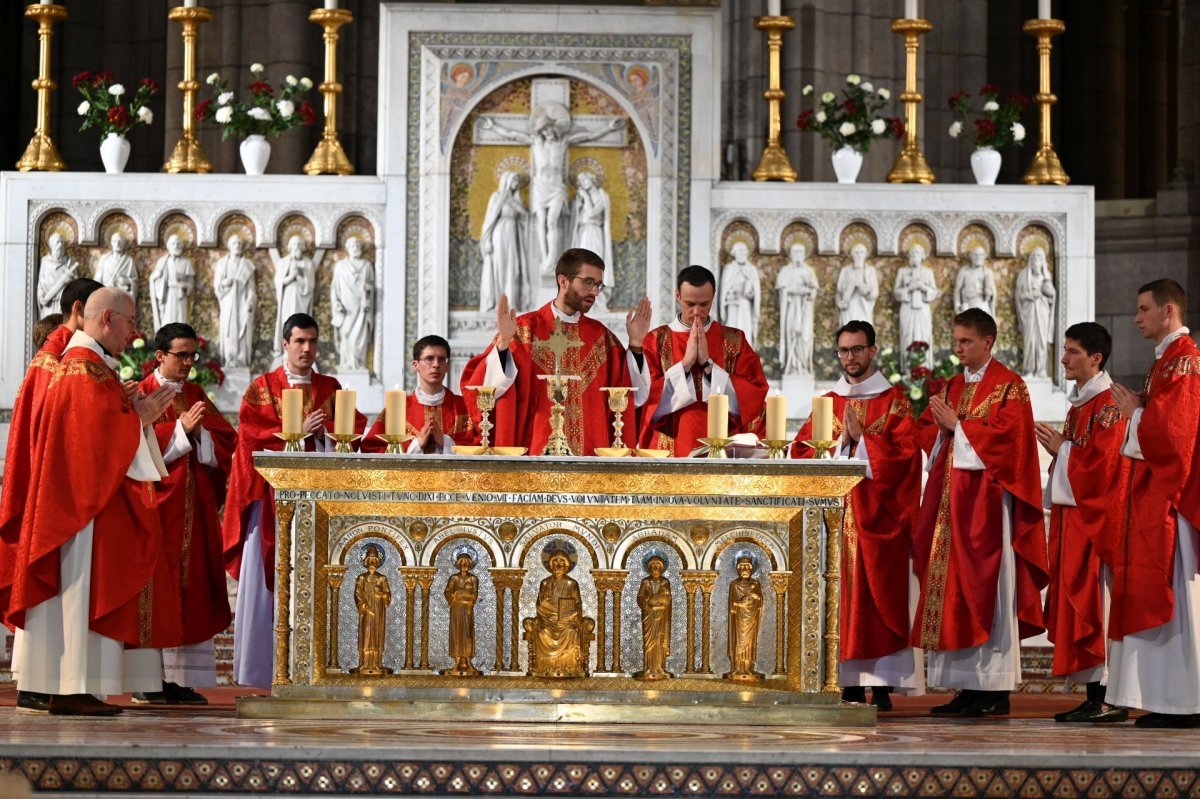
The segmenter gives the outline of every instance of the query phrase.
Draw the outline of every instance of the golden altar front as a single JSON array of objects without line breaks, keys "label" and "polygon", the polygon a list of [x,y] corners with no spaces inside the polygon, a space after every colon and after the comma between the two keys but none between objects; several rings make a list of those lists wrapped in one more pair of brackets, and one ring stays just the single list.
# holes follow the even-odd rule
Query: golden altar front
[{"label": "golden altar front", "polygon": [[873,724],[874,707],[842,705],[838,682],[840,534],[846,494],[865,474],[862,461],[833,461],[462,457],[256,453],[255,466],[275,489],[277,516],[275,679],[271,696],[240,698],[238,715],[251,718],[335,718],[355,716],[515,721],[796,724]]}]

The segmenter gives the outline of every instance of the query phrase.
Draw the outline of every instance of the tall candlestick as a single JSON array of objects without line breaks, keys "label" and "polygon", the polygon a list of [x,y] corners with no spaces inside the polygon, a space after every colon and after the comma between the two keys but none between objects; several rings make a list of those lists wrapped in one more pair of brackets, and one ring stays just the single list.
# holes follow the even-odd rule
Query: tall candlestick
[{"label": "tall candlestick", "polygon": [[[892,32],[903,34],[906,54],[906,76],[905,89],[899,98],[905,104],[905,143],[887,177],[888,181],[894,183],[914,183],[929,184],[934,182],[934,176],[919,145],[917,105],[922,101],[922,96],[917,90],[917,58],[920,45],[919,37],[933,29],[932,23],[925,19],[907,18],[892,21]],[[915,0],[910,0],[914,14],[916,6]]]},{"label": "tall candlestick", "polygon": [[708,439],[723,439],[728,438],[729,404],[729,396],[722,394],[710,394],[707,400],[708,416]]},{"label": "tall candlestick", "polygon": [[385,391],[385,435],[402,435],[405,428],[407,394],[402,390],[394,389]]},{"label": "tall candlestick", "polygon": [[1051,0],[1039,0],[1038,5],[1038,17],[1041,19],[1052,19],[1052,5]]},{"label": "tall candlestick", "polygon": [[1065,32],[1065,24],[1062,20],[1046,19],[1026,20],[1022,31],[1038,39],[1039,71],[1039,92],[1033,97],[1040,110],[1040,138],[1039,147],[1023,179],[1026,184],[1047,184],[1066,185],[1071,182],[1052,145],[1051,124],[1051,106],[1057,102],[1057,97],[1051,90],[1051,38]]},{"label": "tall candlestick", "polygon": [[309,15],[309,20],[322,26],[325,51],[324,79],[318,88],[324,97],[324,109],[325,123],[321,140],[303,170],[310,175],[329,174],[348,175],[354,172],[338,137],[336,122],[337,98],[344,88],[337,78],[337,58],[338,28],[352,21],[353,15],[349,10],[332,7],[326,2],[325,7],[313,10]]},{"label": "tall candlestick", "polygon": [[286,435],[299,435],[302,431],[303,390],[298,389],[283,389],[282,394],[282,432]]},{"label": "tall candlestick", "polygon": [[51,77],[51,46],[53,35],[53,26],[67,17],[67,11],[64,6],[43,2],[26,7],[25,16],[38,22],[39,54],[39,76],[32,84],[37,93],[37,120],[34,134],[21,158],[16,165],[19,171],[63,171],[66,166],[50,136],[50,94],[57,85]]},{"label": "tall candlestick", "polygon": [[177,143],[170,158],[164,165],[164,170],[169,173],[209,173],[214,168],[206,156],[195,133],[195,95],[201,84],[195,78],[196,52],[199,25],[210,20],[213,16],[211,10],[193,4],[171,9],[167,18],[179,22],[182,28],[183,56],[183,79],[177,84],[183,96],[183,108],[181,137]]},{"label": "tall candlestick", "polygon": [[781,126],[780,105],[787,93],[781,88],[781,65],[782,33],[795,27],[793,18],[776,14],[755,19],[755,28],[767,31],[769,86],[762,96],[768,101],[768,131],[767,144],[752,177],[756,181],[778,180],[793,183],[798,176],[780,142],[780,132]]},{"label": "tall candlestick", "polygon": [[824,396],[813,398],[812,423],[812,433],[814,441],[833,441],[833,398]]},{"label": "tall candlestick", "polygon": [[787,403],[786,395],[773,395],[766,398],[766,414],[767,436],[768,440],[782,440],[786,439]]},{"label": "tall candlestick", "polygon": [[337,390],[335,394],[335,415],[334,434],[339,435],[353,435],[356,405],[356,392],[351,390]]},{"label": "tall candlestick", "polygon": [[905,18],[910,19],[918,19],[919,17],[918,5],[917,0],[905,0]]}]

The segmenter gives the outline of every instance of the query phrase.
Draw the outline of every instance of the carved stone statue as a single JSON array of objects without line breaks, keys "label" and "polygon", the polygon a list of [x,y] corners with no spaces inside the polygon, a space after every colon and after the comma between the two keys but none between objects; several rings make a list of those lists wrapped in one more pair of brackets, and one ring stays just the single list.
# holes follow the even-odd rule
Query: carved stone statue
[{"label": "carved stone statue", "polygon": [[724,675],[724,679],[740,681],[754,681],[763,679],[763,674],[754,670],[757,657],[757,645],[764,600],[759,581],[752,576],[755,568],[754,559],[749,555],[739,555],[736,561],[737,578],[730,582],[728,600],[728,652],[731,665],[729,672]]},{"label": "carved stone statue", "polygon": [[382,666],[385,643],[387,610],[392,600],[391,588],[386,576],[378,571],[383,561],[383,552],[377,544],[368,544],[362,561],[367,570],[356,578],[354,593],[355,603],[359,613],[359,665],[349,670],[352,674],[369,675],[389,674],[393,670]]},{"label": "carved stone statue", "polygon": [[642,615],[643,669],[631,675],[636,679],[648,681],[667,679],[673,676],[666,671],[666,663],[670,653],[670,635],[672,602],[670,581],[664,575],[666,564],[662,557],[653,554],[645,563],[649,575],[642,580],[637,597],[637,603]]},{"label": "carved stone statue", "polygon": [[1022,375],[1027,377],[1048,378],[1049,352],[1053,344],[1053,313],[1056,295],[1056,290],[1048,269],[1045,249],[1036,246],[1029,254],[1026,266],[1018,275],[1014,289],[1014,298],[1018,320],[1024,341],[1024,354]]},{"label": "carved stone statue", "polygon": [[257,301],[254,261],[244,255],[244,241],[235,233],[227,239],[227,254],[216,262],[214,270],[214,288],[219,307],[219,345],[226,368],[248,368],[251,362]]},{"label": "carved stone statue", "polygon": [[811,376],[813,372],[813,351],[814,305],[818,290],[818,282],[815,272],[806,262],[806,245],[796,243],[789,248],[790,262],[779,270],[776,280],[780,323],[779,358],[784,376]]},{"label": "carved stone statue", "polygon": [[926,254],[923,247],[918,244],[912,246],[908,254],[908,264],[898,270],[893,293],[895,299],[899,304],[899,340],[901,352],[905,353],[914,341],[921,341],[931,345],[926,354],[926,366],[932,369],[932,318],[931,305],[940,295],[932,269],[924,265]]},{"label": "carved stone statue", "polygon": [[606,266],[605,274],[608,279],[608,288],[598,296],[593,312],[607,309],[607,296],[611,293],[615,271],[611,225],[611,206],[609,194],[600,186],[595,175],[588,171],[581,171],[576,177],[576,193],[572,210],[572,223],[571,246],[587,249],[601,256]]},{"label": "carved stone statue", "polygon": [[364,368],[371,339],[375,309],[375,291],[374,270],[371,261],[363,257],[363,243],[355,236],[346,241],[347,257],[338,262],[334,267],[330,290],[331,322],[336,331],[336,341],[340,371],[356,371]]},{"label": "carved stone statue", "polygon": [[471,661],[475,654],[475,633],[474,610],[479,590],[478,579],[470,570],[475,566],[471,553],[463,551],[456,555],[455,563],[459,571],[448,579],[444,593],[450,611],[449,628],[449,654],[455,661],[455,665],[442,671],[442,675],[461,676],[478,676],[482,673],[472,665]]},{"label": "carved stone statue", "polygon": [[[287,242],[287,255],[283,257],[275,247],[269,250],[275,269],[275,283],[278,311],[275,329],[277,342],[282,341],[282,330],[284,322],[295,313],[312,313],[316,280],[314,260],[305,257],[305,242],[300,235],[292,235]],[[316,260],[320,260],[322,251],[318,250]]]},{"label": "carved stone statue", "polygon": [[483,261],[480,291],[480,310],[484,312],[494,311],[501,295],[507,295],[512,307],[519,310],[532,309],[535,300],[531,265],[527,263],[526,221],[528,211],[520,195],[520,173],[513,171],[506,171],[501,174],[498,187],[489,200],[480,237],[480,249]]},{"label": "carved stone statue", "polygon": [[839,273],[836,292],[836,301],[839,312],[839,326],[854,320],[859,320],[874,324],[874,306],[879,294],[879,285],[876,267],[865,264],[868,253],[867,248],[862,244],[855,244],[850,251],[851,263],[842,267]]},{"label": "carved stone statue", "polygon": [[529,676],[552,677],[587,677],[591,642],[594,635],[594,620],[583,616],[582,600],[577,582],[566,574],[573,565],[570,553],[563,548],[555,548],[542,555],[551,574],[540,582],[536,603],[536,617],[524,619],[525,638],[529,643]]},{"label": "carved stone statue", "polygon": [[158,260],[149,278],[149,288],[154,325],[156,331],[164,325],[175,322],[188,323],[190,299],[194,290],[195,274],[192,260],[184,255],[184,241],[178,234],[171,234],[166,241],[167,254]]},{"label": "carved stone statue", "polygon": [[758,268],[748,261],[750,250],[744,242],[738,241],[733,244],[730,250],[733,260],[724,266],[721,273],[720,302],[721,321],[724,325],[742,329],[752,347],[756,342],[761,306],[761,278]]},{"label": "carved stone statue", "polygon": [[70,258],[66,249],[66,238],[56,231],[49,238],[50,252],[41,257],[37,286],[37,294],[39,318],[61,312],[60,299],[63,290],[68,283],[78,277],[79,264]]},{"label": "carved stone statue", "polygon": [[986,265],[987,254],[982,246],[977,245],[969,252],[970,264],[961,268],[956,277],[954,297],[955,312],[956,314],[973,307],[982,309],[994,317],[995,312],[996,289],[994,271]]},{"label": "carved stone statue", "polygon": [[625,118],[614,119],[607,128],[572,130],[573,124],[569,110],[560,103],[551,101],[542,103],[533,109],[529,124],[529,132],[513,130],[486,118],[480,123],[484,129],[492,130],[502,137],[530,145],[532,166],[531,185],[531,209],[535,218],[535,234],[541,258],[540,268],[543,273],[551,272],[561,251],[561,217],[568,200],[566,181],[568,149],[570,145],[602,138],[609,130],[621,129],[625,124]]},{"label": "carved stone statue", "polygon": [[136,267],[129,253],[129,242],[121,232],[114,232],[110,238],[111,251],[100,258],[97,269],[96,280],[105,285],[121,289],[130,294],[136,307],[138,284],[138,276]]}]

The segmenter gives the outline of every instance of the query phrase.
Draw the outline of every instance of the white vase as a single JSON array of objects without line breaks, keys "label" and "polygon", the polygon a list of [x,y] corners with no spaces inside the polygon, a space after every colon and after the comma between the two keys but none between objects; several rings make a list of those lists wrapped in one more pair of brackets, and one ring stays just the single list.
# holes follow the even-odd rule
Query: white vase
[{"label": "white vase", "polygon": [[839,183],[848,184],[855,183],[863,162],[863,154],[850,146],[844,146],[832,152],[832,164]]},{"label": "white vase", "polygon": [[970,162],[978,185],[995,185],[1001,167],[1002,159],[1001,154],[990,146],[980,146],[972,153]]},{"label": "white vase", "polygon": [[125,137],[110,131],[100,145],[100,154],[106,173],[111,174],[123,173],[130,155],[131,145]]},{"label": "white vase", "polygon": [[271,146],[264,135],[254,134],[249,136],[241,142],[239,150],[244,170],[247,175],[263,175],[270,156]]}]

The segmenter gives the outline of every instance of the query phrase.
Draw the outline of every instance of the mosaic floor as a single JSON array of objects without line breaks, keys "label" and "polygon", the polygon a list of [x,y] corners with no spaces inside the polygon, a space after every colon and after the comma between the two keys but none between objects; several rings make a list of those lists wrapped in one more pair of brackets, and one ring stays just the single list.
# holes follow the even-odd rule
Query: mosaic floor
[{"label": "mosaic floor", "polygon": [[67,719],[16,714],[10,692],[0,694],[0,770],[24,775],[39,795],[93,795],[108,792],[136,796],[263,795],[690,796],[845,796],[1200,797],[1200,731],[1142,731],[1128,724],[1111,727],[1068,727],[1049,720],[1053,712],[1075,705],[1078,697],[1054,695],[1016,697],[1010,718],[981,721],[944,721],[927,716],[926,709],[943,698],[897,699],[897,711],[883,715],[875,730],[628,725],[463,725],[237,720],[232,709],[233,689],[217,689],[208,709],[153,709],[134,707],[115,720]]}]

